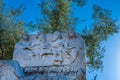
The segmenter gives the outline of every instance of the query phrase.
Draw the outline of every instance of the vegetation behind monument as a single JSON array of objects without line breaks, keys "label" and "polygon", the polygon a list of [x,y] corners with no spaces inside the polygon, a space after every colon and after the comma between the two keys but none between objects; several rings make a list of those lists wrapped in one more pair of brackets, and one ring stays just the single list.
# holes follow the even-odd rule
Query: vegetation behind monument
[{"label": "vegetation behind monument", "polygon": [[8,9],[7,6],[5,6],[2,2],[2,0],[0,0],[0,59],[11,59],[12,57],[13,52],[14,48],[14,44],[19,40],[22,32],[23,20],[20,19],[19,16],[20,15],[22,11],[21,7],[17,9]]},{"label": "vegetation behind monument", "polygon": [[[108,36],[112,35],[117,32],[118,32],[118,26],[116,26],[115,22],[116,21],[111,18],[111,13],[109,10],[101,8],[100,6],[94,5],[93,8],[94,13],[93,14],[93,21],[92,26],[89,26],[85,27],[83,31],[81,31],[82,35],[81,33],[82,36],[85,40],[87,52],[86,54],[87,62],[86,62],[90,68],[97,69],[101,69],[102,67],[102,59],[104,55],[104,47],[101,46],[101,42],[102,42],[105,40],[107,40]],[[32,29],[33,28],[37,28],[41,31],[46,32],[44,33],[52,32],[57,31],[55,30],[62,32],[66,32],[70,29],[71,29],[75,28],[75,24],[77,23],[77,18],[73,17],[72,12],[72,4],[76,4],[81,7],[81,6],[85,5],[85,0],[51,0],[53,1],[47,0],[42,0],[41,4],[39,4],[42,14],[44,17],[44,19],[38,20],[37,19],[37,24],[27,24],[29,25],[28,27]],[[21,13],[20,9],[16,10],[7,10],[10,12],[4,12],[2,7],[2,3],[1,3],[0,22],[0,44],[0,59],[11,59],[14,47],[14,45],[18,40],[20,36],[22,31],[23,22],[20,18],[20,20],[17,19],[20,13]],[[79,22],[78,24],[81,25]],[[0,1],[2,2],[2,0]]]}]

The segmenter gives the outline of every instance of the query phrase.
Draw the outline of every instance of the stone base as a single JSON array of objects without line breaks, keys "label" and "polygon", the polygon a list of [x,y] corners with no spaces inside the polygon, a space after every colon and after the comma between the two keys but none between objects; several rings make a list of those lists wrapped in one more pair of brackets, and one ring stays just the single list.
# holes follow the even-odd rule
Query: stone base
[{"label": "stone base", "polygon": [[63,65],[59,66],[43,66],[29,67],[25,67],[23,70],[25,74],[25,77],[22,79],[20,80],[85,80],[85,70],[82,69],[76,66],[66,65]]},{"label": "stone base", "polygon": [[4,60],[6,61],[1,60],[0,63],[0,80],[86,80],[85,77],[86,77],[85,70],[79,67],[71,65],[67,65],[51,66],[42,66],[26,67],[22,68],[20,67],[18,62],[13,60]]}]

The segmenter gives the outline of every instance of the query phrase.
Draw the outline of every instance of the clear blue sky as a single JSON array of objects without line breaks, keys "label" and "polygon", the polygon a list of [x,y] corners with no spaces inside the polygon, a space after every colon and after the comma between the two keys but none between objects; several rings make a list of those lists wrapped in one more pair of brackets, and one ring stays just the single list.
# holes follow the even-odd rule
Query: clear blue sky
[{"label": "clear blue sky", "polygon": [[[120,31],[119,33],[114,35],[110,37],[109,38],[107,41],[105,41],[103,45],[105,45],[106,52],[105,53],[105,57],[103,59],[104,64],[102,65],[104,65],[103,72],[94,72],[97,73],[98,73],[98,79],[96,80],[120,80]],[[93,4],[96,4],[108,9],[112,10],[112,18],[117,19],[118,19],[118,22],[115,24],[120,24],[120,0],[88,0],[88,1],[87,5],[82,8],[74,7],[74,11],[75,15],[76,16],[80,19],[82,20],[83,19],[87,19],[85,20],[87,21],[80,24],[82,25],[77,25],[77,30],[81,29],[81,27],[79,26],[83,26],[86,25],[86,24],[90,26],[91,21],[92,7]],[[25,8],[24,7],[24,11],[21,17],[23,17],[26,22],[28,22],[33,21],[35,24],[36,17],[37,15],[40,19],[41,18],[40,11],[37,4],[39,4],[37,3],[41,1],[39,0],[4,0],[6,4],[6,6],[18,7],[21,4],[23,4]],[[91,80],[91,77],[94,73],[88,75],[87,76],[87,80]]]}]

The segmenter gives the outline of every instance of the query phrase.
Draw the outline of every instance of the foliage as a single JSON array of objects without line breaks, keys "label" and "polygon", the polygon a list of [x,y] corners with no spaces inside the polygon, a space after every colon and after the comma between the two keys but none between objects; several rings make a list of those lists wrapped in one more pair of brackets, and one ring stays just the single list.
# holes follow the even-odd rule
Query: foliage
[{"label": "foliage", "polygon": [[113,34],[118,32],[118,27],[115,23],[115,19],[114,21],[111,17],[111,11],[106,9],[102,9],[100,6],[94,5],[93,8],[94,13],[93,16],[93,27],[89,29],[87,29],[85,28],[82,32],[82,36],[84,37],[86,44],[87,52],[86,54],[88,66],[94,69],[99,69],[103,67],[102,63],[102,59],[104,56],[104,54],[103,54],[105,51],[104,47],[101,46],[101,43],[106,40],[107,40],[107,39],[110,35],[114,35]]},{"label": "foliage", "polygon": [[72,16],[71,9],[71,2],[73,1],[69,0],[52,0],[51,2],[48,0],[49,1],[43,0],[42,1],[40,5],[39,4],[42,13],[44,17],[43,21],[42,19],[40,24],[42,24],[41,27],[42,25],[41,30],[42,28],[43,32],[52,32],[56,31],[65,32],[69,30],[69,29],[73,27],[74,23],[74,19],[75,20],[77,19],[70,16]]},{"label": "foliage", "polygon": [[41,4],[39,4],[41,11],[44,17],[44,19],[40,20],[39,26],[36,26],[41,30],[44,32],[52,32],[56,31],[65,32],[72,28],[75,28],[72,26],[75,26],[75,23],[77,19],[78,18],[72,17],[72,9],[71,11],[72,2],[77,3],[77,5],[81,6],[85,5],[87,1],[85,0],[51,0],[53,1],[49,0],[42,0]]},{"label": "foliage", "polygon": [[87,1],[88,0],[71,0],[76,3],[77,3],[77,5],[82,7],[82,6],[86,5]]},{"label": "foliage", "polygon": [[6,6],[2,4],[2,0],[0,0],[1,4],[0,2],[0,10],[1,8],[0,13],[0,59],[11,59],[12,57],[14,46],[14,45],[18,40],[20,37],[22,31],[23,21],[19,19],[19,15],[20,15],[22,10],[21,8],[15,9],[8,9],[8,10],[4,7]]}]

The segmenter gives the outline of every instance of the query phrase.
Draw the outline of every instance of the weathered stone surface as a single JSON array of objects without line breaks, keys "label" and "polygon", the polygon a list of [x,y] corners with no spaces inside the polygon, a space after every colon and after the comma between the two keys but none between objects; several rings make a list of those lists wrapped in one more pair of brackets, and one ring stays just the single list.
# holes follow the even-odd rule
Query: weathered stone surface
[{"label": "weathered stone surface", "polygon": [[23,77],[23,73],[22,69],[19,65],[17,61],[9,60],[0,60],[0,80],[18,80]]},{"label": "weathered stone surface", "polygon": [[14,52],[13,56],[13,60],[17,60],[20,64],[22,67],[33,66],[43,66],[60,65],[69,65],[69,64],[81,67],[81,68],[85,68],[84,61],[85,60],[84,57],[85,50],[84,47],[84,41],[78,34],[73,31],[69,31],[68,33],[61,33],[57,31],[56,32],[49,34],[40,33],[36,34],[29,34],[25,33],[24,32],[23,37],[20,42],[16,43]]},{"label": "weathered stone surface", "polygon": [[24,68],[24,72],[26,76],[23,78],[22,79],[22,80],[26,80],[26,79],[30,80],[34,79],[32,80],[39,80],[37,79],[43,80],[47,80],[45,79],[50,80],[85,80],[85,71],[81,68],[77,66],[67,65],[64,65],[60,66],[44,66],[30,67],[26,67]]},{"label": "weathered stone surface", "polygon": [[63,76],[54,76],[42,75],[34,75],[30,76],[27,76],[23,78],[19,79],[22,80],[69,80],[65,78],[67,77]]},{"label": "weathered stone surface", "polygon": [[16,43],[13,55],[13,60],[14,60],[18,61],[23,68],[23,70],[24,76],[19,79],[22,80],[86,80],[85,77],[86,76],[85,71],[85,56],[84,58],[85,52],[85,46],[84,41],[80,35],[79,35],[72,30],[67,33],[61,33],[57,31],[53,33],[45,34],[44,33],[32,34],[24,33],[22,36],[21,40],[17,43]]}]

